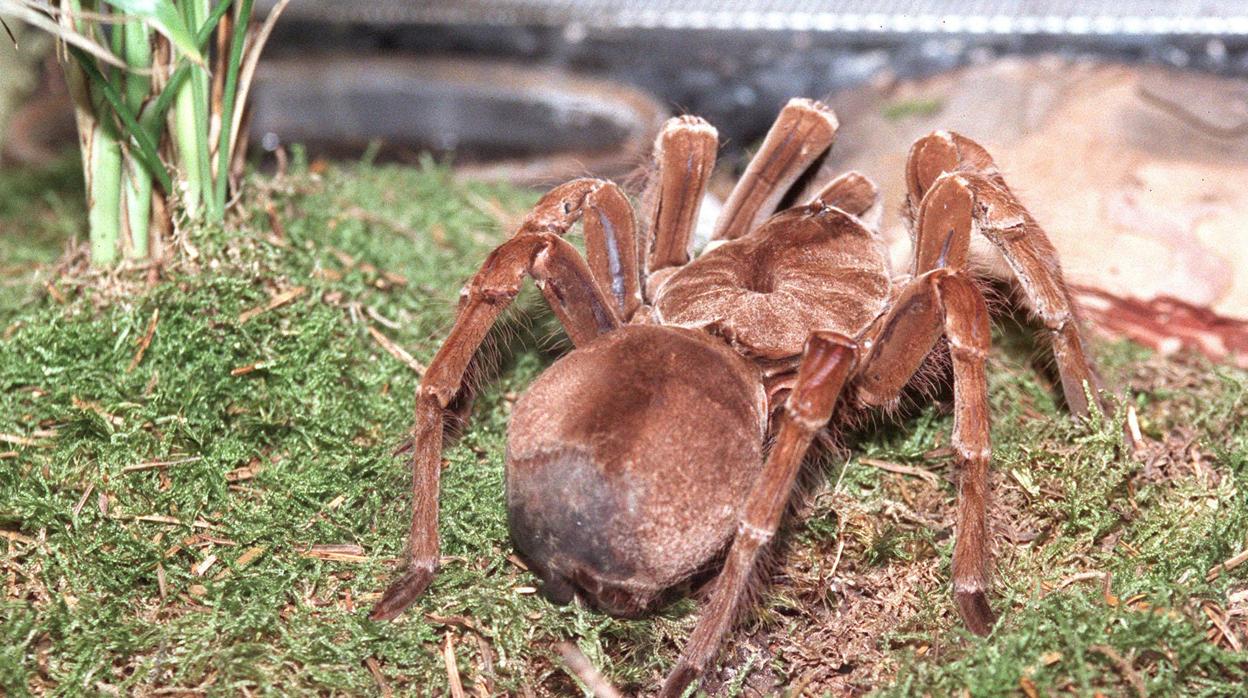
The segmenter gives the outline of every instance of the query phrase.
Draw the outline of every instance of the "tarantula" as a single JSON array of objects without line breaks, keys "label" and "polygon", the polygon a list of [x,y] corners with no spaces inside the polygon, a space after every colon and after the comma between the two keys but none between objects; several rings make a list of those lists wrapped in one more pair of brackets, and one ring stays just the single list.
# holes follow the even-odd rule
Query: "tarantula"
[{"label": "tarantula", "polygon": [[[515,404],[509,425],[506,458],[506,499],[511,537],[552,598],[567,601],[575,593],[608,614],[635,615],[651,607],[663,592],[722,559],[722,568],[700,619],[660,695],[677,695],[704,670],[729,629],[758,558],[778,527],[808,447],[836,414],[845,417],[890,407],[944,337],[952,365],[955,415],[952,442],[961,472],[952,569],[954,603],[969,630],[986,635],[996,620],[988,601],[990,562],[986,512],[990,451],[985,365],[990,339],[989,309],[969,271],[972,237],[981,236],[993,244],[1022,290],[1023,301],[1049,331],[1068,409],[1085,416],[1100,384],[1083,345],[1055,252],[1041,228],[1011,192],[985,148],[956,133],[936,132],[914,143],[906,165],[907,201],[916,251],[908,278],[894,279],[874,223],[879,197],[874,184],[855,172],[834,178],[806,203],[775,210],[831,146],[838,126],[834,113],[820,102],[795,98],[783,110],[727,201],[705,252],[691,260],[693,228],[717,151],[717,131],[702,119],[684,116],[669,120],[655,141],[655,171],[643,195],[644,225],[638,227],[629,201],[617,184],[581,178],[551,190],[463,288],[455,324],[424,375],[415,407],[412,516],[405,568],[372,610],[374,619],[394,618],[428,586],[438,562],[437,505],[444,418],[462,394],[465,372],[491,326],[531,276],[576,347],[549,367]],[[582,220],[587,260],[563,237]]]}]

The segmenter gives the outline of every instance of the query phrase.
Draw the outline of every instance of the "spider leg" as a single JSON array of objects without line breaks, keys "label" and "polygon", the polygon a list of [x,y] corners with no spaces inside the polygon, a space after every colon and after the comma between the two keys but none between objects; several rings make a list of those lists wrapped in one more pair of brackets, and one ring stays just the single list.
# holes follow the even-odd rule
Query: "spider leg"
[{"label": "spider leg", "polygon": [[716,161],[718,139],[717,130],[704,120],[693,116],[680,116],[668,120],[656,138],[653,157],[657,167],[643,195],[648,230],[644,240],[647,276],[669,267],[683,266],[690,260],[690,248],[704,192]]},{"label": "spider leg", "polygon": [[965,267],[969,255],[975,199],[973,194],[963,179],[955,176],[942,176],[936,180],[923,197],[914,225],[915,243],[914,265],[911,274],[915,278],[930,270],[943,267],[961,269]]},{"label": "spider leg", "polygon": [[989,495],[989,467],[991,460],[990,426],[985,365],[991,334],[988,312],[982,295],[967,278],[955,275],[941,278],[936,287],[944,311],[945,333],[949,341],[954,370],[955,412],[952,442],[957,454],[961,471],[952,573],[955,601],[967,627],[976,634],[988,635],[997,618],[987,602],[990,572],[989,535],[987,521],[987,502]]},{"label": "spider leg", "polygon": [[[1084,385],[1100,400],[1101,382],[1087,353],[1078,326],[1075,305],[1065,283],[1056,252],[1044,231],[1009,188],[986,150],[970,139],[955,133],[937,132],[921,139],[912,147],[907,164],[908,199],[912,212],[917,205],[919,218],[923,219],[926,201],[942,178],[955,178],[957,188],[970,192],[970,201],[961,192],[956,195],[957,206],[969,208],[973,229],[989,240],[1000,252],[1022,292],[1025,305],[1042,321],[1050,334],[1065,399],[1071,412],[1078,416],[1087,416],[1089,407]],[[920,239],[915,244],[926,251],[916,255],[916,273],[927,271],[923,264],[932,264],[934,242]],[[967,215],[959,210],[956,217],[945,211],[941,217],[959,218]]]},{"label": "spider leg", "polygon": [[376,620],[395,618],[422,593],[431,580],[439,560],[437,526],[439,480],[444,415],[462,389],[465,372],[492,325],[519,292],[524,276],[532,276],[576,346],[618,327],[621,321],[592,276],[589,268],[573,246],[552,231],[523,230],[494,250],[461,293],[461,300],[453,328],[428,367],[418,390],[412,446],[412,515],[403,571],[373,608],[370,617]]},{"label": "spider leg", "polygon": [[893,399],[910,379],[942,333],[948,338],[953,363],[955,415],[952,440],[959,462],[960,478],[956,536],[952,572],[955,603],[967,627],[978,635],[989,634],[996,618],[986,599],[989,586],[989,538],[986,519],[991,453],[985,362],[990,343],[990,323],[987,308],[981,293],[964,273],[948,269],[936,269],[909,283],[880,326],[871,348],[853,380],[862,401],[879,406]]},{"label": "spider leg", "polygon": [[587,261],[594,280],[606,297],[613,300],[619,319],[628,320],[642,303],[640,288],[641,273],[638,261],[638,240],[635,218],[629,200],[615,183],[599,179],[581,178],[557,186],[542,197],[520,226],[517,235],[546,232],[563,237],[576,221],[582,219]]},{"label": "spider leg", "polygon": [[856,358],[857,348],[852,340],[836,333],[816,331],[807,341],[796,380],[780,418],[776,438],[757,481],[744,503],[737,531],[711,596],[685,649],[660,692],[661,696],[677,696],[699,675],[714,656],[731,625],[742,597],[746,590],[759,554],[773,536],[781,520],[805,454],[813,438],[827,423]]},{"label": "spider leg", "polygon": [[842,174],[831,180],[811,198],[808,204],[819,203],[826,206],[836,207],[861,219],[870,219],[880,204],[879,188],[866,176],[856,171],[850,171]]},{"label": "spider leg", "polygon": [[804,172],[829,150],[835,138],[838,122],[832,110],[820,102],[808,99],[792,99],[782,110],[726,202],[712,234],[712,240],[731,240],[747,234],[763,220],[773,214],[786,193]]}]

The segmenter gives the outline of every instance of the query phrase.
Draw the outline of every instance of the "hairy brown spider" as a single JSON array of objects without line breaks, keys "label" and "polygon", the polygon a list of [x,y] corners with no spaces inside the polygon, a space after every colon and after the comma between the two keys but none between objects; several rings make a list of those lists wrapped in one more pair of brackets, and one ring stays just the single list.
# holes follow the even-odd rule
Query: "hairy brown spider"
[{"label": "hairy brown spider", "polygon": [[[575,593],[609,614],[632,615],[646,610],[665,592],[727,553],[708,603],[661,695],[677,695],[704,670],[732,622],[760,552],[776,531],[808,447],[836,413],[846,419],[891,406],[943,337],[951,354],[955,413],[952,440],[961,474],[952,570],[954,602],[969,630],[986,635],[996,621],[987,599],[990,565],[986,509],[990,452],[985,360],[991,336],[986,301],[967,272],[973,235],[991,241],[1020,287],[1025,304],[1049,330],[1066,403],[1075,415],[1085,415],[1100,383],[1086,354],[1054,249],[1039,226],[1010,190],[986,150],[965,136],[938,131],[914,143],[907,162],[908,202],[916,253],[908,278],[894,279],[872,221],[879,197],[874,184],[855,172],[833,179],[808,203],[775,212],[784,196],[832,145],[838,124],[830,108],[800,98],[787,104],[728,199],[706,252],[690,260],[693,226],[716,155],[718,133],[703,120],[688,116],[670,119],[655,142],[656,171],[644,194],[645,224],[639,230],[626,195],[612,182],[584,178],[559,186],[543,197],[513,236],[495,250],[463,290],[454,327],[427,370],[418,393],[414,431],[413,504],[406,568],[371,612],[375,619],[394,618],[428,586],[438,562],[437,505],[444,416],[461,392],[467,366],[495,321],[531,275],[576,346],[541,375],[515,405],[510,422],[506,459],[506,498],[512,540],[553,597],[567,599]],[[583,221],[587,261],[563,237],[577,220]]]}]

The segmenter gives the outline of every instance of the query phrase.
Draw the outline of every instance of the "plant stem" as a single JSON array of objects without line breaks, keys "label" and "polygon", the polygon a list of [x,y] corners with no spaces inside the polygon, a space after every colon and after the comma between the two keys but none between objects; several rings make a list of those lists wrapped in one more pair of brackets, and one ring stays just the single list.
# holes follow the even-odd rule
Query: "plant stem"
[{"label": "plant stem", "polygon": [[[148,238],[152,207],[152,177],[128,149],[123,155],[123,197],[126,215],[123,220],[122,233],[127,236],[128,244],[123,245],[131,258],[142,259],[149,255],[149,242]],[[124,32],[124,59],[133,68],[149,68],[152,61],[151,40],[146,28],[141,22],[132,22],[117,26],[114,31]],[[125,100],[128,108],[136,114],[140,113],[151,89],[151,80],[144,75],[132,72],[125,77]],[[141,116],[139,126],[151,138],[154,134],[149,124]]]},{"label": "plant stem", "polygon": [[[185,187],[180,193],[186,213],[192,218],[198,217],[201,209],[200,168],[199,150],[197,146],[194,102],[195,98],[195,80],[186,80],[178,87],[172,111],[174,141],[180,162],[180,171]],[[198,68],[191,68],[193,72],[198,72]]]},{"label": "plant stem", "polygon": [[[108,98],[100,93],[110,84],[91,59],[75,47],[79,55],[91,65],[86,71],[90,79],[93,69],[100,79],[91,79],[90,91],[93,110],[98,118],[92,138],[91,183],[88,193],[90,204],[88,216],[92,239],[92,262],[101,265],[114,263],[118,257],[123,229],[121,217],[122,205],[122,147],[115,121],[108,117],[104,103]],[[114,32],[110,38],[114,55],[120,51],[122,37],[120,33]],[[121,68],[104,66],[118,84],[123,79]]]},{"label": "plant stem", "polygon": [[[212,220],[220,220],[221,212],[217,211],[214,204],[211,168],[211,155],[208,136],[210,127],[209,116],[210,89],[206,62],[204,66],[194,66],[191,73],[192,97],[190,104],[194,122],[194,147],[196,151],[196,163],[197,169],[186,173],[189,182],[194,180],[199,194],[199,200],[203,205],[205,214]],[[207,0],[190,0],[182,5],[188,26],[198,26],[207,13]]]},{"label": "plant stem", "polygon": [[221,125],[218,140],[218,160],[217,177],[215,193],[217,210],[224,212],[229,185],[229,165],[232,154],[230,151],[231,133],[240,65],[246,36],[246,32],[252,10],[253,0],[242,0],[235,22],[233,37],[230,46],[230,53],[223,94],[223,106],[219,116]]},{"label": "plant stem", "polygon": [[[135,20],[122,24],[116,25],[114,31],[122,32],[123,40],[124,59],[131,68],[146,69],[151,68],[152,54],[150,35],[141,21]],[[152,83],[148,76],[137,72],[130,72],[125,75],[125,102],[133,113],[138,114],[142,109],[144,103],[148,98]]]},{"label": "plant stem", "polygon": [[[192,66],[190,62],[183,62],[173,72],[157,100],[155,104],[154,118],[162,120],[173,102],[183,82],[189,77]],[[196,38],[196,42],[201,51],[205,48],[219,19],[231,5],[234,0],[224,0],[213,8],[212,12],[199,29]]]},{"label": "plant stem", "polygon": [[[119,233],[120,187],[120,147],[110,123],[100,117],[101,100],[93,83],[106,82],[93,61],[81,49],[67,43],[68,52],[77,60],[65,65],[67,84],[74,102],[87,199],[88,227],[92,263],[99,265],[112,264],[116,259]],[[63,0],[61,7],[72,11],[61,15],[60,26],[89,41],[93,31],[83,22],[75,23],[71,18],[83,9],[79,0]]]},{"label": "plant stem", "polygon": [[84,164],[90,171],[88,182],[88,217],[90,234],[92,262],[97,265],[108,265],[116,261],[120,236],[121,186],[121,146],[106,122],[97,122],[91,137],[89,162],[84,151]]},{"label": "plant stem", "polygon": [[105,100],[113,107],[129,134],[137,143],[146,165],[167,191],[172,190],[172,183],[159,158],[155,143],[145,130],[140,127],[135,116],[126,105],[117,91],[100,72],[85,52],[72,46],[67,46],[70,55],[75,58],[93,88],[98,90]]}]

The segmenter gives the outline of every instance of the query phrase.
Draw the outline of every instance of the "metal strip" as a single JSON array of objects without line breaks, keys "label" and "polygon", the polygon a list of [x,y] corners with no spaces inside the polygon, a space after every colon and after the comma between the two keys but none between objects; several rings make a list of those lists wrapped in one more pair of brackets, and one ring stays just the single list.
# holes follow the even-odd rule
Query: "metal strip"
[{"label": "metal strip", "polygon": [[[971,0],[963,3],[937,0],[846,0],[829,9],[829,3],[806,0],[551,0],[463,0],[459,2],[380,0],[347,3],[337,0],[303,0],[288,7],[288,17],[373,24],[463,24],[524,25],[562,27],[572,25],[610,29],[640,29],[833,32],[866,34],[1059,35],[1118,36],[1195,35],[1248,35],[1248,1],[1156,0],[1034,0],[1025,3],[1006,0]],[[261,6],[271,5],[274,0],[262,0]]]}]

